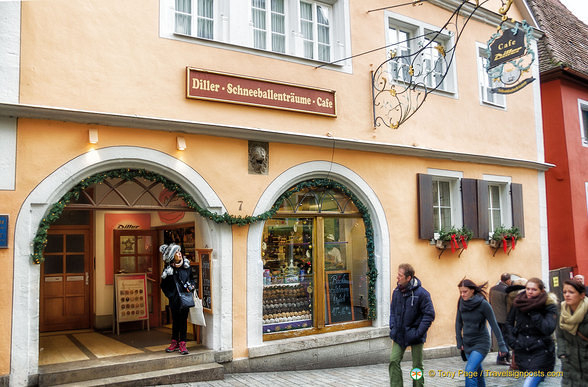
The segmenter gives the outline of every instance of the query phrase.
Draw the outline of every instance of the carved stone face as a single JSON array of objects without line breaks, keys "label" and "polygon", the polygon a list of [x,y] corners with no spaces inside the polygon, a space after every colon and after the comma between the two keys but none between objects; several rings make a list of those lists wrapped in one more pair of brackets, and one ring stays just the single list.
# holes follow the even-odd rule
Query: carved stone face
[{"label": "carved stone face", "polygon": [[257,161],[259,163],[263,162],[266,158],[266,152],[264,148],[260,146],[255,146],[252,150],[251,155],[253,160]]},{"label": "carved stone face", "polygon": [[249,147],[249,171],[255,173],[259,174],[263,174],[267,173],[268,163],[268,154],[266,149],[263,145],[255,144]]}]

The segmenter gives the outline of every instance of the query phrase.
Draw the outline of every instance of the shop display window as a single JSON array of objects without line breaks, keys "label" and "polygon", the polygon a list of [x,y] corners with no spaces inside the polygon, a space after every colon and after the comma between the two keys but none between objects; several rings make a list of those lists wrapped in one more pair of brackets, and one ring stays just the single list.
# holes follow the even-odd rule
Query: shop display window
[{"label": "shop display window", "polygon": [[263,327],[264,339],[269,339],[279,333],[305,329],[307,334],[317,333],[334,329],[342,329],[341,324],[348,324],[349,328],[357,327],[357,322],[368,322],[367,297],[367,254],[364,224],[358,210],[347,196],[334,190],[310,189],[296,193],[282,203],[277,214],[266,222],[261,243],[263,265]]}]

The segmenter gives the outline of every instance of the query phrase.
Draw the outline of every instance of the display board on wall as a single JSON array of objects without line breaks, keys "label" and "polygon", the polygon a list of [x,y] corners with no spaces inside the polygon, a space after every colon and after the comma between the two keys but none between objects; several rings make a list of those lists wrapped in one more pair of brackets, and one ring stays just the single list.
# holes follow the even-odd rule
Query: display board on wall
[{"label": "display board on wall", "polygon": [[200,292],[199,294],[202,300],[203,306],[203,310],[207,312],[212,313],[212,288],[211,284],[212,278],[212,264],[211,257],[212,249],[197,249],[200,265]]},{"label": "display board on wall", "polygon": [[137,321],[147,321],[147,330],[149,330],[149,318],[147,298],[147,278],[145,273],[130,273],[128,274],[115,274],[115,281],[114,304],[115,310],[116,330],[117,336],[120,332],[119,325],[122,322]]},{"label": "display board on wall", "polygon": [[354,316],[351,281],[351,273],[348,271],[327,271],[326,274],[327,299],[328,307],[327,305],[328,321],[329,324],[354,320]]}]

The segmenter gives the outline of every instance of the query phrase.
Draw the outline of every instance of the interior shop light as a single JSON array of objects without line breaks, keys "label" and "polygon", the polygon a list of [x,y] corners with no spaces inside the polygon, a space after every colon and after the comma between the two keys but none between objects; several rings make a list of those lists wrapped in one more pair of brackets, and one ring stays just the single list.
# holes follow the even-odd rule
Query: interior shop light
[{"label": "interior shop light", "polygon": [[176,138],[177,142],[177,150],[178,150],[182,151],[186,149],[186,142],[184,137],[180,136],[179,136]]}]

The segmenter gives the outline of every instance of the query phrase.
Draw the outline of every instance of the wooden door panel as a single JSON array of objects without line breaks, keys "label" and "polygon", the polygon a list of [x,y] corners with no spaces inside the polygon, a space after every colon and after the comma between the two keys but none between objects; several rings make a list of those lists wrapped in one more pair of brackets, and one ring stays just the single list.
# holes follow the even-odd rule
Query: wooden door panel
[{"label": "wooden door panel", "polygon": [[44,301],[44,313],[45,321],[55,321],[59,319],[63,314],[64,305],[63,298],[46,298]]},{"label": "wooden door panel", "polygon": [[40,308],[41,312],[40,331],[82,329],[90,327],[90,303],[89,276],[90,272],[89,245],[89,231],[76,229],[58,229],[49,231],[48,244],[45,250],[46,261],[41,268]]},{"label": "wooden door panel", "polygon": [[85,299],[83,295],[79,297],[67,297],[65,303],[65,311],[67,317],[68,315],[70,319],[76,317],[83,316],[84,314]]},{"label": "wooden door panel", "polygon": [[46,298],[55,297],[62,297],[64,292],[63,291],[63,284],[62,277],[46,277],[44,283],[44,294]]}]

